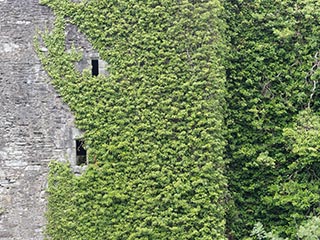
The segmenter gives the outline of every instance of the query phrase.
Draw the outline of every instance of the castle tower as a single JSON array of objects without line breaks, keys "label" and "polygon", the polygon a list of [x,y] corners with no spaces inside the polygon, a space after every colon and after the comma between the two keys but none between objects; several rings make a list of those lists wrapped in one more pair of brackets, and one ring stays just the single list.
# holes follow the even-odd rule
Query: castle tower
[{"label": "castle tower", "polygon": [[0,240],[22,239],[27,240],[32,239],[36,240],[43,239],[43,228],[45,224],[45,219],[44,215],[46,203],[45,197],[46,179],[48,171],[48,163],[53,159],[65,161],[73,157],[75,145],[74,141],[75,129],[73,125],[73,117],[68,108],[62,101],[51,85],[48,78],[42,68],[33,46],[33,38],[37,30],[50,26],[54,17],[52,12],[46,7],[39,5],[38,0],[0,0]]}]

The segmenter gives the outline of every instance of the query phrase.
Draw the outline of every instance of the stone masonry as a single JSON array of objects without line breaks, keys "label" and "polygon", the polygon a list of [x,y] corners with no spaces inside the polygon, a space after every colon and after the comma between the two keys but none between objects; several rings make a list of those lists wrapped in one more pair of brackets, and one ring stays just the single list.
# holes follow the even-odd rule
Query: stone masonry
[{"label": "stone masonry", "polygon": [[46,203],[46,181],[48,170],[48,163],[53,159],[65,161],[74,157],[74,138],[77,132],[73,124],[73,117],[70,111],[50,84],[49,80],[42,68],[33,46],[33,38],[37,29],[44,29],[52,24],[54,17],[52,12],[46,7],[39,5],[38,0],[0,0],[0,240],[11,240],[16,239],[33,240],[43,239],[43,230],[45,223],[44,215]]}]

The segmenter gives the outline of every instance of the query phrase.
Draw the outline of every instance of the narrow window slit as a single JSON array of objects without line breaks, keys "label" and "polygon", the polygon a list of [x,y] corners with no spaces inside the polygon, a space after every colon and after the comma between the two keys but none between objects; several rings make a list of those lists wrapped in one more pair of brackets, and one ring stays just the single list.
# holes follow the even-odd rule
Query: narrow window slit
[{"label": "narrow window slit", "polygon": [[87,164],[87,152],[85,148],[84,147],[84,141],[81,139],[77,139],[76,142],[76,164],[78,165],[82,165]]},{"label": "narrow window slit", "polygon": [[92,59],[91,64],[92,62],[92,76],[98,76],[99,74],[99,61],[96,59]]}]

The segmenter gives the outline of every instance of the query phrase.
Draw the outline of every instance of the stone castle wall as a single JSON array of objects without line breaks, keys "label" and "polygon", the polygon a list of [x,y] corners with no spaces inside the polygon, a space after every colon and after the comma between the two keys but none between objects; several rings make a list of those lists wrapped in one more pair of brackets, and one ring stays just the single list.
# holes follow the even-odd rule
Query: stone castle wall
[{"label": "stone castle wall", "polygon": [[38,4],[38,0],[0,0],[0,240],[10,240],[15,239],[34,240],[43,239],[43,228],[45,224],[44,211],[45,213],[46,199],[45,192],[49,161],[54,159],[65,161],[73,157],[74,153],[74,141],[75,129],[73,123],[73,117],[68,108],[62,101],[49,82],[48,78],[42,68],[33,47],[33,38],[37,28],[41,29],[52,24],[54,16],[48,8]]}]

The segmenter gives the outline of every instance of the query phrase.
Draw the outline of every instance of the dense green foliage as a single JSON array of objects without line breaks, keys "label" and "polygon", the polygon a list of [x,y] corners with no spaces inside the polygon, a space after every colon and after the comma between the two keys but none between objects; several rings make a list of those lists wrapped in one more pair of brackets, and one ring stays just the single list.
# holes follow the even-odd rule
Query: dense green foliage
[{"label": "dense green foliage", "polygon": [[[39,51],[42,40],[49,52],[38,51],[43,64],[58,90],[74,112],[78,127],[84,130],[91,163],[83,175],[76,178],[64,164],[52,162],[49,180],[48,233],[52,239],[225,239],[224,235],[232,239],[243,239],[255,231],[261,239],[274,237],[308,239],[308,234],[318,221],[303,223],[308,216],[319,215],[320,127],[319,75],[320,59],[320,10],[319,0],[264,0],[254,1],[232,0],[133,0],[92,0],[76,3],[66,0],[41,0],[53,9],[57,17],[53,31],[42,34],[41,39],[35,43]],[[77,49],[65,51],[65,30],[66,23],[73,23],[83,32],[109,65],[108,76],[91,77],[89,71],[77,72],[73,64],[82,58]]]},{"label": "dense green foliage", "polygon": [[[217,0],[181,1],[164,0],[160,1],[132,1],[124,0],[86,1],[80,3],[58,0],[41,1],[53,9],[57,17],[53,32],[42,34],[42,40],[36,43],[43,64],[58,90],[75,114],[77,126],[84,130],[91,164],[81,177],[73,177],[66,165],[55,163],[51,165],[49,188],[48,222],[47,233],[53,239],[224,239],[226,180],[224,172],[225,164],[223,156],[224,146],[225,79],[222,54],[225,49],[223,34],[225,26],[221,16],[222,7]],[[85,34],[109,65],[108,76],[91,77],[89,71],[77,72],[73,63],[81,58],[77,50],[65,51],[65,25],[67,21],[73,23]],[[41,52],[39,44],[43,41],[49,52]]]},{"label": "dense green foliage", "polygon": [[234,207],[230,206],[228,220],[229,232],[239,240],[248,235],[254,224],[259,221],[276,232],[293,239],[296,231],[296,225],[309,214],[317,214],[319,210],[319,179],[317,175],[319,164],[319,90],[315,87],[319,80],[319,63],[317,57],[320,47],[319,10],[319,0],[305,0],[295,1],[291,0],[281,1],[259,0],[261,1],[226,1],[227,18],[231,49],[227,71],[227,84],[229,109],[228,124],[229,134],[228,155],[231,162],[228,171]]},{"label": "dense green foliage", "polygon": [[[306,221],[301,224],[297,229],[297,234],[295,239],[308,240],[316,240],[320,238],[320,218],[318,217],[311,217]],[[258,223],[256,223],[250,235],[251,236],[245,239],[248,240],[259,240],[263,239],[268,240],[289,240],[289,238],[285,238],[279,237],[277,233],[271,232],[266,232],[263,226],[259,221]]]}]

